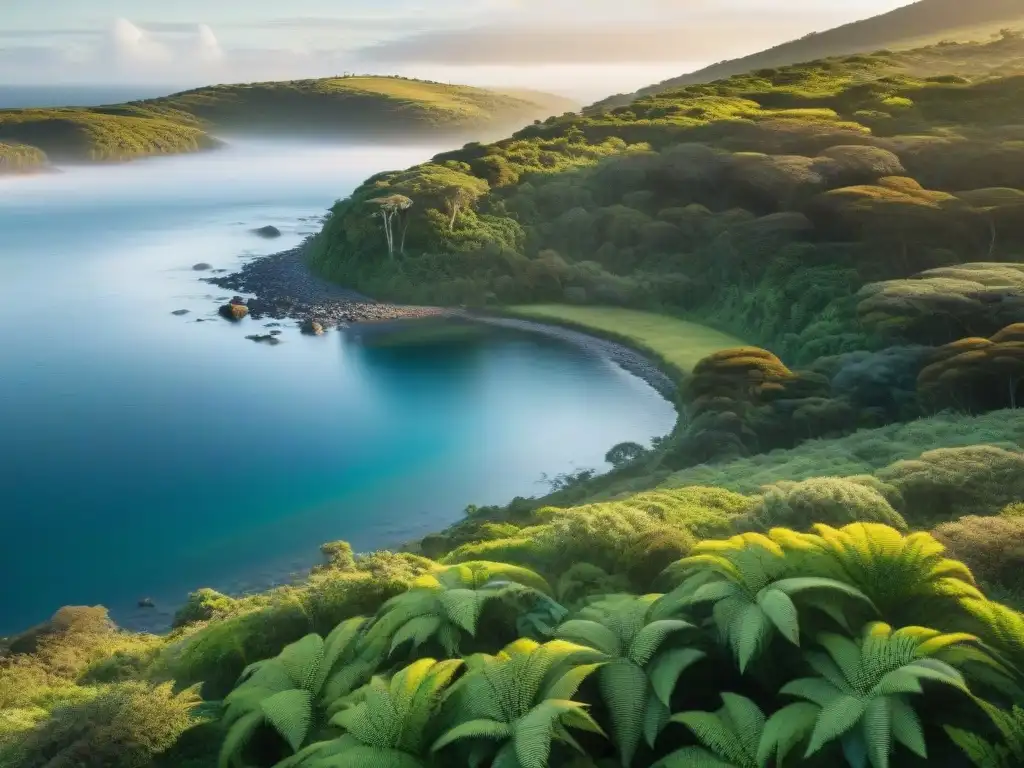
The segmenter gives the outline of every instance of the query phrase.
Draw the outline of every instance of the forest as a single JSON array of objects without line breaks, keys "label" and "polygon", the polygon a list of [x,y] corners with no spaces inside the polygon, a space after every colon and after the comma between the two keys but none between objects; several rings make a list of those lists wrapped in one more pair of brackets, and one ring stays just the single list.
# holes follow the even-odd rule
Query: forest
[{"label": "forest", "polygon": [[[234,597],[204,588],[193,593],[165,637],[120,631],[101,607],[64,607],[47,622],[5,641],[0,660],[0,768],[79,766],[118,768],[828,768],[1014,768],[1024,764],[1024,375],[1024,37],[1008,32],[987,43],[946,45],[904,54],[881,52],[771,69],[642,97],[628,106],[550,118],[493,144],[474,143],[410,169],[379,174],[335,206],[308,254],[319,272],[377,297],[563,320],[642,348],[673,378],[680,417],[675,430],[648,447],[627,443],[608,450],[609,473],[568,478],[550,495],[497,507],[468,507],[462,521],[398,552],[355,553],[344,540],[323,545],[322,562],[304,581],[261,594]],[[953,74],[921,76],[900,70],[908,56],[959,62]],[[724,336],[749,343],[717,349]]]},{"label": "forest", "polygon": [[220,146],[213,133],[357,139],[371,136],[378,140],[426,141],[455,136],[500,135],[536,117],[576,107],[570,101],[544,93],[507,94],[477,88],[393,77],[350,76],[323,79],[211,86],[155,99],[98,107],[0,110],[0,142],[16,142],[46,153],[53,162],[104,162],[129,160],[140,157],[191,152]]}]

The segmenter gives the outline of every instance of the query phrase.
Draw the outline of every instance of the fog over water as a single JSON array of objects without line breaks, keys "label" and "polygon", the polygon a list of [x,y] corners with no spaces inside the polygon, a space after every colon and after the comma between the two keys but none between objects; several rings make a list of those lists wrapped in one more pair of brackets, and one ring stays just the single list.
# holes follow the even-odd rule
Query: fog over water
[{"label": "fog over water", "polygon": [[[373,173],[422,161],[443,148],[376,148],[237,142],[218,152],[0,180],[0,581],[0,635],[43,619],[63,604],[106,604],[126,626],[159,626],[190,590],[206,585],[228,591],[260,588],[311,565],[322,542],[346,538],[359,550],[390,545],[443,528],[468,504],[500,503],[544,490],[538,478],[582,467],[602,467],[605,450],[624,439],[644,442],[671,429],[676,413],[651,387],[602,358],[556,340],[496,330],[483,341],[422,349],[373,350],[338,332],[310,339],[286,324],[281,346],[269,347],[245,340],[265,324],[249,320],[236,327],[215,317],[220,290],[202,282],[190,266],[201,261],[229,271],[253,255],[289,248],[317,229],[317,216]],[[284,231],[280,240],[260,241],[249,230],[270,223]],[[137,599],[153,596],[158,612],[136,610]]]}]

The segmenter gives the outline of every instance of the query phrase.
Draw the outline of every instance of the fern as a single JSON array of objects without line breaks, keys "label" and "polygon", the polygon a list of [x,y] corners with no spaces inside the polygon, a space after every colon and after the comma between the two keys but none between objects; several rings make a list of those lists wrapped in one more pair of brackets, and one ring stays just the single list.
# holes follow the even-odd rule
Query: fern
[{"label": "fern", "polygon": [[493,600],[509,600],[524,596],[547,597],[542,610],[531,617],[531,623],[540,628],[546,619],[553,622],[559,614],[552,606],[560,607],[549,598],[551,590],[544,579],[528,569],[511,565],[478,561],[444,567],[415,579],[408,591],[388,601],[367,633],[369,642],[388,642],[390,654],[407,645],[415,652],[429,641],[436,641],[449,657],[457,657],[464,635],[475,636],[479,619],[486,604]]},{"label": "fern", "polygon": [[432,751],[437,753],[458,742],[472,740],[482,755],[493,756],[493,765],[514,768],[547,768],[552,746],[556,741],[578,747],[567,729],[574,728],[602,734],[602,730],[586,711],[585,705],[573,700],[579,685],[605,661],[604,654],[587,647],[559,640],[541,644],[522,638],[494,656],[479,653],[466,661],[468,672],[453,686],[452,699],[456,724],[433,744]]},{"label": "fern", "polygon": [[723,642],[731,648],[742,673],[762,653],[777,633],[794,645],[800,644],[800,611],[814,610],[833,616],[837,599],[850,599],[870,607],[870,602],[864,594],[854,587],[838,580],[806,575],[808,562],[804,550],[788,551],[775,538],[781,538],[782,531],[772,531],[772,537],[754,533],[743,534],[724,541],[704,542],[695,547],[691,556],[676,563],[670,570],[685,577],[683,583],[675,590],[662,598],[654,608],[654,616],[661,618],[673,616],[684,610],[710,605],[711,620]]},{"label": "fern", "polygon": [[963,628],[955,622],[958,606],[967,600],[983,598],[969,569],[961,563],[944,557],[944,547],[928,533],[916,533],[905,536],[895,529],[881,524],[857,523],[838,529],[816,524],[813,534],[797,535],[807,549],[825,557],[813,561],[824,572],[857,588],[870,599],[884,620],[901,625],[919,623],[951,630]]},{"label": "fern", "polygon": [[668,721],[670,696],[679,678],[688,667],[703,658],[703,651],[671,648],[659,653],[668,639],[681,632],[696,629],[692,624],[681,620],[650,621],[651,606],[660,596],[650,595],[645,597],[622,596],[605,598],[580,611],[578,617],[561,625],[556,632],[557,637],[591,647],[610,658],[597,674],[601,693],[610,714],[614,738],[623,768],[631,765],[642,737],[646,735],[649,745],[653,747],[659,733]]},{"label": "fern", "polygon": [[260,726],[269,725],[294,752],[298,752],[318,727],[320,712],[335,696],[349,693],[360,681],[358,676],[377,664],[375,660],[359,659],[359,642],[366,619],[356,618],[339,625],[325,640],[317,635],[309,635],[286,647],[277,657],[252,664],[244,670],[237,687],[225,698],[222,722],[227,729],[219,760],[221,768],[245,765],[242,756],[249,741]]},{"label": "fern", "polygon": [[1007,712],[1000,710],[985,702],[978,702],[992,719],[1002,738],[1002,743],[992,743],[977,734],[948,726],[944,727],[952,741],[958,745],[972,763],[979,768],[1013,768],[1024,765],[1024,709],[1018,706]]},{"label": "fern", "polygon": [[922,758],[928,758],[923,725],[912,705],[913,697],[922,695],[925,682],[937,683],[969,694],[966,680],[958,667],[979,662],[984,655],[977,647],[977,639],[969,635],[944,635],[936,631],[911,626],[896,630],[883,622],[867,625],[859,641],[828,633],[818,639],[824,651],[807,653],[807,660],[820,677],[796,679],[782,688],[782,693],[804,699],[814,705],[813,729],[806,752],[808,758],[833,741],[841,741],[847,755],[866,755],[873,768],[888,768],[891,754],[898,744]]},{"label": "fern", "polygon": [[773,755],[777,755],[777,765],[782,765],[788,752],[809,733],[813,724],[814,709],[806,705],[792,705],[781,710],[769,720],[753,701],[732,693],[722,693],[723,707],[715,712],[686,712],[672,716],[671,721],[685,725],[701,743],[702,747],[686,747],[671,754],[655,764],[655,768],[688,768],[695,766],[726,768],[763,768]]}]

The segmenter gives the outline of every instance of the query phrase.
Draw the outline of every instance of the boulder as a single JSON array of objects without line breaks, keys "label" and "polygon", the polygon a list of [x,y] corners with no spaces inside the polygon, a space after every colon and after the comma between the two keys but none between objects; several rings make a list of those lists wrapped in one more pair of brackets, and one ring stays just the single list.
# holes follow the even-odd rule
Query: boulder
[{"label": "boulder", "polygon": [[324,334],[325,330],[323,326],[319,321],[312,319],[306,319],[301,325],[301,332],[306,335],[314,335],[318,336]]},{"label": "boulder", "polygon": [[253,233],[263,238],[270,239],[280,237],[282,233],[277,227],[271,225],[267,225],[253,230]]},{"label": "boulder", "polygon": [[249,312],[248,307],[242,304],[232,302],[220,307],[219,314],[224,318],[233,322],[238,322],[248,316]]},{"label": "boulder", "polygon": [[192,269],[195,271],[206,271],[212,269],[212,265],[204,262],[193,264]]}]

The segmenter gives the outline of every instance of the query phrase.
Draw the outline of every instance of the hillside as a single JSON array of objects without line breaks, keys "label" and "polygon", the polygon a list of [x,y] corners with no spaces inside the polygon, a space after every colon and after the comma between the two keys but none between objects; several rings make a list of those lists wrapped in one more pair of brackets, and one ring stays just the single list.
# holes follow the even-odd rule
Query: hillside
[{"label": "hillside", "polygon": [[888,13],[803,37],[746,57],[720,62],[709,67],[647,87],[631,95],[621,94],[600,102],[596,107],[614,107],[627,103],[634,98],[693,84],[710,82],[746,72],[856,53],[917,48],[945,41],[957,42],[987,40],[1005,28],[1024,28],[1024,5],[1018,0],[979,0],[972,2],[961,0],[921,0]]},{"label": "hillside", "polygon": [[[1024,201],[1024,37],[1009,35],[989,43],[936,46],[900,56],[856,56],[782,68],[646,97],[607,113],[555,117],[491,145],[472,144],[409,170],[377,175],[335,206],[309,251],[314,268],[343,284],[392,300],[491,307],[531,302],[630,307],[684,317],[770,349],[723,362],[723,377],[735,363],[771,377],[771,387],[736,404],[701,391],[683,427],[664,446],[663,467],[674,469],[712,458],[795,446],[802,440],[915,417],[930,409],[968,402],[983,409],[1018,401],[1017,385],[1004,392],[923,384],[917,393],[917,377],[934,348],[970,337],[1000,350],[1002,328],[1024,322],[1024,232],[1020,224]],[[902,62],[923,60],[977,73],[918,78],[900,69]],[[936,370],[942,384],[973,374],[968,371]],[[381,231],[376,215],[386,212],[393,237]],[[873,375],[886,382],[870,392]]]},{"label": "hillside", "polygon": [[567,100],[545,94],[511,95],[475,88],[387,77],[347,77],[316,80],[213,86],[154,99],[94,108],[0,110],[0,141],[29,145],[45,152],[52,162],[113,161],[152,155],[196,151],[218,145],[214,135],[234,134],[332,138],[419,141],[496,137],[539,118],[576,108]]},{"label": "hillside", "polygon": [[[0,646],[0,768],[87,764],[109,768],[684,768],[1018,768],[1024,764],[1024,360],[1024,36],[1006,35],[985,44],[931,46],[904,54],[855,55],[772,69],[646,96],[608,112],[554,117],[491,144],[473,143],[403,171],[379,173],[335,206],[308,251],[312,267],[344,284],[383,298],[460,305],[591,329],[647,352],[676,384],[679,424],[649,447],[626,442],[607,451],[612,471],[559,477],[551,494],[495,507],[468,506],[463,521],[396,552],[355,553],[344,540],[322,546],[323,562],[302,580],[262,594],[230,596],[206,587],[193,593],[164,638],[120,631],[101,607],[71,607]],[[925,77],[911,69],[924,60],[937,69]]]}]

